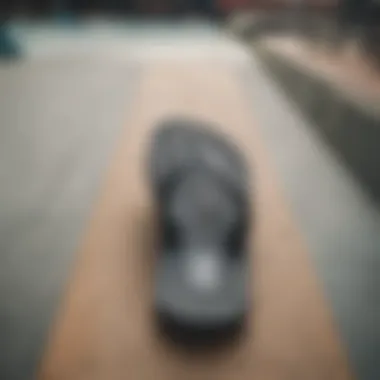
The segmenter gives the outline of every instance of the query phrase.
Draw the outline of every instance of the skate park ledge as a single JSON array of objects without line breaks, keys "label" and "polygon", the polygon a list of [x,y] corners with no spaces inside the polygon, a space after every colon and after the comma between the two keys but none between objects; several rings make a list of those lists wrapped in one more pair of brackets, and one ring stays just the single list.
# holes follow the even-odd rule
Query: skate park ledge
[{"label": "skate park ledge", "polygon": [[272,38],[257,41],[251,46],[256,52],[263,67],[283,90],[285,94],[309,121],[309,124],[328,145],[359,182],[369,196],[379,205],[380,195],[380,152],[379,146],[380,138],[380,79],[370,75],[368,71],[361,73],[357,64],[354,70],[350,72],[349,64],[342,65],[335,60],[327,58],[314,50],[283,38]]}]

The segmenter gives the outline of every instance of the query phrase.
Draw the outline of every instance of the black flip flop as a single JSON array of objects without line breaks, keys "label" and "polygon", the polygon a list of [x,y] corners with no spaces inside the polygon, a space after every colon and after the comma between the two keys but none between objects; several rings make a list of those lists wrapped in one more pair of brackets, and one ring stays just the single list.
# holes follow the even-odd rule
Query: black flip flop
[{"label": "black flip flop", "polygon": [[243,158],[236,147],[223,136],[213,131],[213,126],[196,120],[180,119],[173,119],[164,122],[156,129],[152,142],[152,150],[150,160],[152,185],[158,211],[158,225],[161,242],[156,274],[155,303],[156,311],[164,326],[181,336],[198,340],[218,337],[238,329],[242,326],[249,307],[247,290],[248,274],[247,236],[250,223],[250,210],[247,181],[247,169]]}]

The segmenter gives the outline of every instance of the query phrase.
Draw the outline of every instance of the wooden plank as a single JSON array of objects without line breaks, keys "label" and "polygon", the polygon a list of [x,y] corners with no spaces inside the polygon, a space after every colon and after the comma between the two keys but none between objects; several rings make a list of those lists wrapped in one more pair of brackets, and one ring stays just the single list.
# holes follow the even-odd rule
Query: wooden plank
[{"label": "wooden plank", "polygon": [[[266,151],[253,121],[242,90],[234,76],[227,68],[220,65],[171,63],[163,61],[146,67],[143,81],[134,106],[134,113],[128,121],[117,152],[108,174],[103,192],[96,207],[78,256],[77,267],[69,284],[65,298],[54,325],[39,376],[41,380],[113,379],[195,379],[336,380],[351,379],[351,373],[331,316],[310,263],[307,250],[292,219],[287,205],[279,188]],[[151,304],[154,243],[151,201],[146,184],[144,162],[149,134],[157,121],[164,115],[196,115],[220,124],[221,130],[227,131],[241,146],[253,168],[257,215],[256,235],[252,242],[253,299],[254,308],[246,338],[241,344],[211,355],[189,356],[166,344],[154,334]]]}]

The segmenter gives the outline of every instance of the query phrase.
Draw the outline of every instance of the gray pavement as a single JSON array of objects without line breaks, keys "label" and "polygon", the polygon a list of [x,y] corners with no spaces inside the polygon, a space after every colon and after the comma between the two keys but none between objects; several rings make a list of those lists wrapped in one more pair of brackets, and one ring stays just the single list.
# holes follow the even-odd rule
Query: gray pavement
[{"label": "gray pavement", "polygon": [[312,254],[312,258],[327,299],[332,309],[339,330],[347,347],[351,363],[359,378],[363,380],[380,380],[380,367],[378,363],[380,352],[380,277],[378,273],[380,269],[380,213],[361,187],[355,181],[344,165],[324,143],[296,106],[273,80],[269,78],[264,67],[259,63],[259,59],[253,54],[251,69],[242,76],[252,103],[255,117],[262,133],[297,221]]},{"label": "gray pavement", "polygon": [[0,379],[30,379],[40,357],[48,329],[73,264],[74,253],[93,202],[96,196],[113,147],[126,119],[128,102],[136,86],[139,73],[137,67],[123,62],[91,61],[80,58],[76,60],[27,61],[14,65],[0,65],[0,336]]}]

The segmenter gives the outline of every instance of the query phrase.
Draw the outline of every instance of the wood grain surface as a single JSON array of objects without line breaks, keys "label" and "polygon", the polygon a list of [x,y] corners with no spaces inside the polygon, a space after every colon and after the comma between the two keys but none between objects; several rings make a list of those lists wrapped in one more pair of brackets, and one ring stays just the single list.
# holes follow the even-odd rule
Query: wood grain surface
[{"label": "wood grain surface", "polygon": [[[283,196],[244,94],[232,72],[222,65],[161,62],[145,66],[143,79],[117,150],[105,179],[103,191],[95,207],[79,252],[75,269],[68,283],[66,294],[52,327],[50,337],[38,376],[42,380],[117,380],[126,379],[158,380],[163,379],[236,380],[343,380],[352,378],[345,352],[310,261],[308,252]],[[220,351],[199,355],[185,353],[166,343],[155,334],[151,304],[152,286],[152,274],[155,256],[153,214],[150,196],[146,181],[145,162],[149,135],[159,119],[172,115],[191,115],[215,122],[240,145],[251,165],[253,176],[253,197],[256,210],[256,224],[251,246],[252,284],[252,312],[244,341]]]}]

